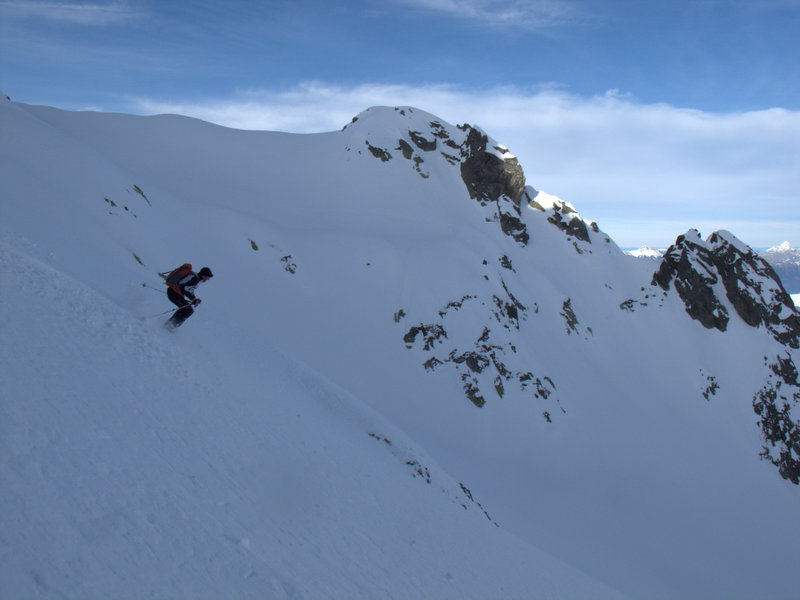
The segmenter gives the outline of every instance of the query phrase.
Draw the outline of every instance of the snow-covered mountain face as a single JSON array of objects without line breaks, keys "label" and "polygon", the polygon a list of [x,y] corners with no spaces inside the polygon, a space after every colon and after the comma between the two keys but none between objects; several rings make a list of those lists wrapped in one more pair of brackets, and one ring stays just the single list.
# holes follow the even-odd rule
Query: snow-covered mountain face
[{"label": "snow-covered mountain face", "polygon": [[[265,593],[250,572],[265,560],[288,598],[332,595],[424,597],[599,597],[613,594],[560,561],[637,598],[790,598],[797,590],[798,400],[798,315],[771,267],[728,232],[683,234],[658,262],[629,257],[569,203],[527,185],[522,168],[509,150],[472,125],[456,126],[413,108],[370,108],[338,132],[308,135],[236,131],[177,116],[143,117],[62,111],[3,102],[2,107],[2,239],[13,285],[3,292],[19,315],[7,316],[2,332],[14,348],[7,406],[15,431],[3,452],[4,512],[22,565],[41,580],[77,578],[76,563],[125,573],[150,559],[125,545],[153,539],[149,487],[169,490],[183,517],[173,531],[165,529],[155,554],[199,526],[208,569],[248,581],[247,593]],[[127,534],[101,514],[88,525],[78,517],[88,504],[67,483],[66,501],[40,543],[24,535],[26,499],[50,484],[22,485],[33,469],[76,437],[120,430],[124,423],[151,443],[149,457],[199,447],[210,478],[199,486],[148,467],[135,471],[136,502],[89,503],[97,512],[122,510]],[[174,335],[161,330],[157,313],[169,309],[156,274],[187,261],[211,267],[216,276],[197,290],[204,303]],[[29,565],[44,545],[67,552],[74,521],[86,532],[116,551],[110,564],[77,551],[43,576]],[[257,510],[281,514],[292,501],[270,495],[286,481],[303,499],[323,481],[324,493],[278,522]],[[234,553],[214,549],[218,524],[233,521],[250,530]],[[62,468],[83,482],[97,469],[92,457],[68,452]],[[298,584],[299,570],[263,559],[268,549],[307,566],[315,585]],[[56,329],[58,342],[78,336],[75,355],[54,348],[47,331]],[[237,492],[224,509],[215,503],[222,484]],[[121,395],[113,410],[103,410],[100,390]],[[79,414],[105,414],[85,433]],[[307,547],[314,534],[307,521],[324,528],[315,551]],[[39,356],[58,364],[54,373],[35,368]],[[467,507],[476,520],[451,516]],[[127,490],[93,487],[99,496]],[[58,420],[48,420],[53,401],[59,405]],[[123,459],[113,451],[104,472]],[[178,469],[201,468],[183,457]],[[37,324],[26,335],[21,318]],[[464,557],[485,557],[481,567]]]}]

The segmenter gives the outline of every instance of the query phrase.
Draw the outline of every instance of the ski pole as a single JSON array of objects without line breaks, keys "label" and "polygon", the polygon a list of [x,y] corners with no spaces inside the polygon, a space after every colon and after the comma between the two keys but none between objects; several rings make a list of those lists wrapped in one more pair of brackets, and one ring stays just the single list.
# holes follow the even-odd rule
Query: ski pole
[{"label": "ski pole", "polygon": [[163,293],[163,290],[159,289],[147,284],[148,283],[142,283],[141,286],[147,288],[151,289],[160,293]]},{"label": "ski pole", "polygon": [[[152,318],[166,314],[170,313],[174,313],[181,309],[186,307],[176,307],[151,316],[150,318]],[[191,306],[192,308],[196,310],[200,303],[194,304],[195,303],[191,303],[186,306]]]},{"label": "ski pole", "polygon": [[175,309],[170,309],[156,314],[151,316],[150,318],[152,318],[167,314],[176,312],[179,309],[177,308],[173,308]]}]

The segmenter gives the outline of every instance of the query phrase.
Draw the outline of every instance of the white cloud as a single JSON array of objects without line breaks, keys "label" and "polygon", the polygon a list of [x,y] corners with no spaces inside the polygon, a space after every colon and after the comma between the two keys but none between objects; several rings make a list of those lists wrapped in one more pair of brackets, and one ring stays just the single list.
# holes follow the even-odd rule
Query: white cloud
[{"label": "white cloud", "polygon": [[399,3],[437,12],[450,17],[481,22],[485,24],[516,27],[533,30],[537,30],[553,27],[575,19],[579,13],[575,3],[562,0],[394,0]]},{"label": "white cloud", "polygon": [[4,18],[41,19],[90,26],[96,26],[113,24],[127,21],[140,16],[138,12],[124,5],[117,3],[95,4],[83,3],[45,2],[18,0],[0,2],[0,10]]},{"label": "white cloud", "polygon": [[768,246],[787,240],[800,246],[800,112],[777,109],[727,114],[718,114],[660,104],[643,104],[615,91],[594,97],[582,97],[551,88],[528,90],[510,87],[476,90],[447,85],[410,86],[398,85],[359,85],[348,87],[311,82],[281,91],[249,91],[223,101],[188,104],[137,100],[133,110],[146,113],[167,112],[189,115],[231,127],[306,132],[337,130],[370,105],[414,105],[454,124],[468,122],[479,127],[508,147],[521,161],[529,184],[571,201],[585,218],[594,220],[622,246],[666,245],[691,226],[706,234],[716,229],[729,229],[752,246]]}]

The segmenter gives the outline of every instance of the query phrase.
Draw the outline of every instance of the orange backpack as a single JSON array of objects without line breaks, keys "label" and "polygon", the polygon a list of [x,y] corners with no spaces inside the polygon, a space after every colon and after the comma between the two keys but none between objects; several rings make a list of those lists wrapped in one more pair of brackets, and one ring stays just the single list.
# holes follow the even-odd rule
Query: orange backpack
[{"label": "orange backpack", "polygon": [[185,263],[167,274],[159,273],[164,277],[166,285],[173,289],[177,293],[181,293],[180,289],[177,285],[181,280],[192,272],[192,265],[189,263]]}]

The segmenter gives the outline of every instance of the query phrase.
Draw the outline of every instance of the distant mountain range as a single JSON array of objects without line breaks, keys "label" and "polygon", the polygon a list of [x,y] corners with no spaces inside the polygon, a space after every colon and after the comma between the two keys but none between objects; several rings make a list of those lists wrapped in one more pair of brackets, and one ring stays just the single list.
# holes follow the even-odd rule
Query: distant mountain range
[{"label": "distant mountain range", "polygon": [[772,247],[760,253],[773,267],[780,277],[785,288],[792,294],[800,294],[800,249],[794,248],[787,241],[777,246]]}]

